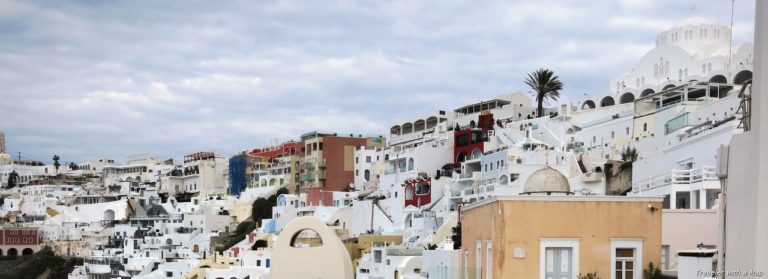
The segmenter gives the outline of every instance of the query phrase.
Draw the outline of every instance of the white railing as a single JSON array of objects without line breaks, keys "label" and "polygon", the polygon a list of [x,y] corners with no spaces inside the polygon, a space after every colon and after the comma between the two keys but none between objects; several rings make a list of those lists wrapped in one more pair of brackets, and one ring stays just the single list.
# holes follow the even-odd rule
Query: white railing
[{"label": "white railing", "polygon": [[662,173],[652,177],[634,182],[632,192],[635,193],[646,190],[654,189],[660,187],[674,184],[679,185],[683,185],[701,182],[704,181],[717,181],[718,179],[715,172],[715,167],[711,166],[703,166],[702,168],[685,170],[680,170],[674,169],[666,173]]}]

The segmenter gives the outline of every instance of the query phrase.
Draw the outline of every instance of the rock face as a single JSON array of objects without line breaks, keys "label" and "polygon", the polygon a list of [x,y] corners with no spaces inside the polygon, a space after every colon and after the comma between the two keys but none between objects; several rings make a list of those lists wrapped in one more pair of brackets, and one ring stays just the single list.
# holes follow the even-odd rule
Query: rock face
[{"label": "rock face", "polygon": [[609,160],[604,166],[606,183],[606,195],[623,196],[632,190],[632,163],[613,160]]}]

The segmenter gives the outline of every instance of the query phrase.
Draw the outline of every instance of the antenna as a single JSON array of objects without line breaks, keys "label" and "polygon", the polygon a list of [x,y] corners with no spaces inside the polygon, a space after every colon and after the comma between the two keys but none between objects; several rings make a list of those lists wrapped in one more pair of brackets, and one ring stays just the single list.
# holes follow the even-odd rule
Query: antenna
[{"label": "antenna", "polygon": [[732,0],[731,11],[731,17],[729,35],[729,47],[728,66],[728,70],[727,68],[729,78],[731,77],[732,71],[731,73],[732,65],[732,56],[733,36],[733,28],[734,14],[734,10],[735,0]]},{"label": "antenna", "polygon": [[695,0],[692,1],[691,10],[691,15],[692,17],[695,16],[696,9],[696,5]]}]

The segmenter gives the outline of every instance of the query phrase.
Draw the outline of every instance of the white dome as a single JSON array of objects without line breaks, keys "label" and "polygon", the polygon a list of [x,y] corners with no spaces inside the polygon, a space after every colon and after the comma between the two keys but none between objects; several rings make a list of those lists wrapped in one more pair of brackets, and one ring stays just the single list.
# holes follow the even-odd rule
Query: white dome
[{"label": "white dome", "polygon": [[570,186],[566,177],[559,171],[548,166],[546,166],[531,174],[524,184],[524,193],[570,193]]},{"label": "white dome", "polygon": [[708,25],[718,25],[720,24],[715,21],[707,18],[696,16],[693,16],[686,18],[674,24],[672,28],[679,28],[691,26]]}]

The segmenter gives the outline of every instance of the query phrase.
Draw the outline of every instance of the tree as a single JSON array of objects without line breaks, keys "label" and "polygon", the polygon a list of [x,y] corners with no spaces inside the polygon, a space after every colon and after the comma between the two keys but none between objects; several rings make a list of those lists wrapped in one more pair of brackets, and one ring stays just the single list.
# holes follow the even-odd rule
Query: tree
[{"label": "tree", "polygon": [[57,155],[53,155],[53,158],[54,164],[53,164],[55,168],[56,172],[56,174],[58,174],[58,170],[60,166],[60,161],[59,163],[60,157]]},{"label": "tree", "polygon": [[18,173],[15,170],[11,172],[8,177],[7,186],[5,187],[9,188],[9,189],[14,187],[17,186],[19,177]]},{"label": "tree", "polygon": [[455,250],[461,249],[462,244],[461,235],[461,223],[457,223],[457,225],[456,226],[452,228],[452,232],[451,239],[453,241]]},{"label": "tree", "polygon": [[647,269],[645,270],[644,271],[644,279],[661,279],[662,277],[660,269],[658,266],[653,266],[655,265],[651,262],[650,262]]},{"label": "tree", "polygon": [[554,72],[548,69],[540,68],[540,69],[528,74],[525,83],[532,88],[535,92],[534,96],[537,103],[537,117],[543,117],[543,103],[549,100],[557,100],[560,95],[559,91],[563,89],[563,83],[559,80],[558,76],[554,75]]},{"label": "tree", "polygon": [[622,161],[627,162],[634,162],[638,159],[638,154],[636,148],[629,146],[628,146],[622,151],[621,155]]}]

